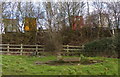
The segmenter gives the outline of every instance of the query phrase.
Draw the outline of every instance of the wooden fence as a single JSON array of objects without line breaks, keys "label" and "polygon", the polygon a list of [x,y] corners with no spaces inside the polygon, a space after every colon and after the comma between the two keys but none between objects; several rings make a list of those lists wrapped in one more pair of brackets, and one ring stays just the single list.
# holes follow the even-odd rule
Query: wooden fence
[{"label": "wooden fence", "polygon": [[[25,45],[21,44],[17,45],[11,44],[0,44],[0,53],[5,54],[20,54],[18,55],[30,54],[34,52],[41,53],[42,52],[46,52],[44,48],[44,45]],[[69,53],[79,53],[82,49],[83,51],[84,47],[83,45],[81,46],[75,46],[67,45],[63,45],[62,53],[63,52],[68,54]]]}]

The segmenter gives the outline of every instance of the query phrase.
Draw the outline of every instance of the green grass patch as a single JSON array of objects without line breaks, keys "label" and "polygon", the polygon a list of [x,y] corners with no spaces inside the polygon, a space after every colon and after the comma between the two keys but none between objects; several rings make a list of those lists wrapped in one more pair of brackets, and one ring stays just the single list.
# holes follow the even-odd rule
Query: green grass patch
[{"label": "green grass patch", "polygon": [[57,60],[55,56],[40,57],[36,57],[22,56],[5,55],[3,55],[2,58],[2,69],[3,75],[118,75],[118,59],[112,58],[96,57],[86,57],[89,59],[99,60],[103,60],[105,62],[99,63],[88,65],[82,65],[84,64],[76,65],[62,65],[56,66],[44,64],[42,65],[36,65],[35,62],[38,61],[44,62],[46,61],[53,60]]}]

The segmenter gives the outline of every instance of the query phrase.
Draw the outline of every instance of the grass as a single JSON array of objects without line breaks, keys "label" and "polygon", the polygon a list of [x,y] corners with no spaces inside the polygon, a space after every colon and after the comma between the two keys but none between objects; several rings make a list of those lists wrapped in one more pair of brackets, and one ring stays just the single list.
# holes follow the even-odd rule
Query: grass
[{"label": "grass", "polygon": [[2,58],[2,69],[3,75],[118,75],[118,59],[112,58],[96,57],[86,57],[89,59],[102,60],[105,62],[99,63],[98,63],[90,65],[61,65],[57,66],[43,65],[36,65],[35,62],[38,61],[42,61],[42,62],[50,60],[57,60],[55,56],[41,57],[35,57],[21,56],[5,55],[3,55]]}]

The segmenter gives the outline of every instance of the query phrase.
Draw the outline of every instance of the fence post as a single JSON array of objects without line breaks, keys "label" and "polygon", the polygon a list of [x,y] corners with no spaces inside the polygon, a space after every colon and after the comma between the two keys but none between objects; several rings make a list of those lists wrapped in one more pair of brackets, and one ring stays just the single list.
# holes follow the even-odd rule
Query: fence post
[{"label": "fence post", "polygon": [[69,56],[69,45],[67,45],[67,54],[65,55]]},{"label": "fence post", "polygon": [[10,53],[9,48],[9,43],[7,46],[7,53],[10,54],[9,51]]},{"label": "fence post", "polygon": [[82,54],[86,54],[86,52],[84,52],[84,47],[86,46],[82,45],[81,48],[82,46]]},{"label": "fence post", "polygon": [[67,45],[67,52],[69,52],[69,45]]},{"label": "fence post", "polygon": [[23,49],[23,44],[21,44],[21,48],[20,55],[22,55]]},{"label": "fence post", "polygon": [[38,55],[38,45],[36,45],[36,55]]},{"label": "fence post", "polygon": [[43,53],[45,50],[45,46],[43,44]]},{"label": "fence post", "polygon": [[85,46],[83,45],[82,45],[82,46],[83,51]]}]

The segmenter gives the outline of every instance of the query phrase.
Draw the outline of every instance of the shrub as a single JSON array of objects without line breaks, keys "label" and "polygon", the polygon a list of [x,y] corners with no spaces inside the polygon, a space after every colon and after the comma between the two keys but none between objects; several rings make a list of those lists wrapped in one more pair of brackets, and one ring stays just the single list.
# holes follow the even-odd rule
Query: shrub
[{"label": "shrub", "polygon": [[60,33],[50,32],[48,33],[47,33],[45,37],[46,37],[45,40],[45,51],[48,51],[55,52],[53,51],[57,52],[61,51],[62,48],[61,39],[62,41]]},{"label": "shrub", "polygon": [[118,55],[120,51],[120,33],[119,33],[115,35],[115,37],[104,38],[90,42],[86,44],[85,43],[84,53],[85,55],[90,56],[98,56],[99,54],[99,56],[114,57],[118,57],[119,59]]},{"label": "shrub", "polygon": [[114,42],[115,41],[114,43],[115,45],[115,50],[119,55],[120,47],[120,32],[115,38]]},{"label": "shrub", "polygon": [[93,41],[89,43],[85,44],[85,51],[88,52],[93,52],[91,51],[100,52],[109,51],[113,51],[114,49],[114,42],[112,38],[104,38],[102,39]]}]

